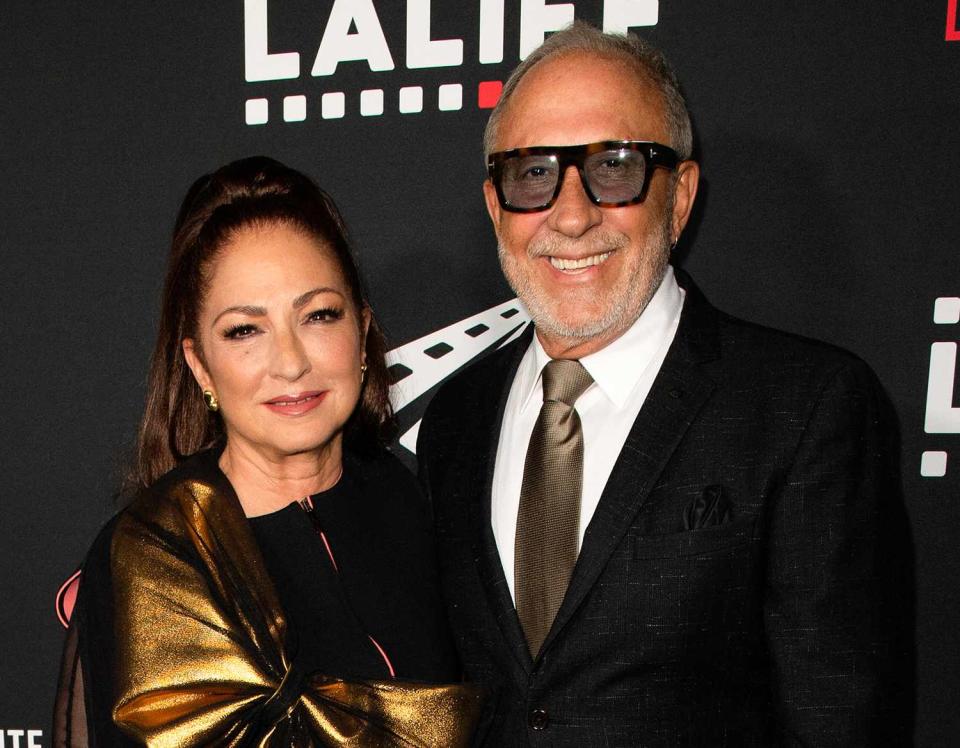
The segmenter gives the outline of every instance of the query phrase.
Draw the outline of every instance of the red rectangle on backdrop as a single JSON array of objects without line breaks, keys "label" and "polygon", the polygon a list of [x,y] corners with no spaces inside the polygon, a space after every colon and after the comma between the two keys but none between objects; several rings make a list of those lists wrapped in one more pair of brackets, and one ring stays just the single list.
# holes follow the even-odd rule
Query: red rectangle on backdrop
[{"label": "red rectangle on backdrop", "polygon": [[947,10],[946,31],[946,41],[960,41],[960,29],[957,28],[958,4],[958,0],[948,0]]},{"label": "red rectangle on backdrop", "polygon": [[493,108],[499,99],[503,85],[501,81],[485,81],[479,83],[478,90],[478,108],[485,109]]}]

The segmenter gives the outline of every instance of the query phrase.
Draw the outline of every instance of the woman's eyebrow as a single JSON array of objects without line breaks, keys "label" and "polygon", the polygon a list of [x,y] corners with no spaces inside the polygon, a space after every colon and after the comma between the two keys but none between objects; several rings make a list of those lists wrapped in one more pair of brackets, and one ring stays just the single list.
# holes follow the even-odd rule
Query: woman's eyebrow
[{"label": "woman's eyebrow", "polygon": [[[266,316],[267,310],[263,307],[251,305],[237,305],[226,308],[217,315],[213,321],[214,324],[223,316],[229,313],[238,313],[250,316]],[[306,305],[313,297],[321,293],[333,293],[342,296],[340,291],[331,287],[317,287],[302,294],[294,299],[292,305],[294,309],[299,309]]]},{"label": "woman's eyebrow", "polygon": [[220,312],[213,321],[214,325],[223,316],[229,313],[240,313],[249,316],[265,316],[267,313],[266,309],[262,307],[250,305],[239,305],[235,306],[229,307]]},{"label": "woman's eyebrow", "polygon": [[308,303],[315,295],[322,293],[335,293],[342,296],[342,293],[337,289],[330,287],[318,287],[304,293],[299,296],[294,300],[292,305],[294,309],[299,309]]}]

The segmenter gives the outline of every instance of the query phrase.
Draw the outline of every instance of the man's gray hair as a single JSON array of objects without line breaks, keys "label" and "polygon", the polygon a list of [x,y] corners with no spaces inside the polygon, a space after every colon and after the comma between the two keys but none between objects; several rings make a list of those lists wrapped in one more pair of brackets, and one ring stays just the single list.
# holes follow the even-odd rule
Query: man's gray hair
[{"label": "man's gray hair", "polygon": [[486,158],[496,147],[499,126],[504,112],[520,81],[535,66],[547,59],[577,53],[585,53],[622,62],[635,70],[659,92],[664,104],[667,129],[671,140],[669,144],[677,153],[681,161],[692,156],[693,140],[690,116],[674,70],[660,50],[636,35],[604,33],[586,22],[576,21],[568,27],[551,35],[514,70],[504,85],[498,102],[490,116],[484,132],[484,152]]}]

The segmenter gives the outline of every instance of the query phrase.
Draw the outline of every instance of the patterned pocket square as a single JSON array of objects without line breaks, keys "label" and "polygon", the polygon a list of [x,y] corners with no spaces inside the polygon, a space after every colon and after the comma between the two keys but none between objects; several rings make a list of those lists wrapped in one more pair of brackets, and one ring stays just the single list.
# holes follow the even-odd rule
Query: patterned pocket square
[{"label": "patterned pocket square", "polygon": [[721,525],[732,520],[732,513],[729,500],[723,490],[722,485],[710,485],[705,487],[701,495],[692,502],[683,512],[684,529],[688,531]]}]

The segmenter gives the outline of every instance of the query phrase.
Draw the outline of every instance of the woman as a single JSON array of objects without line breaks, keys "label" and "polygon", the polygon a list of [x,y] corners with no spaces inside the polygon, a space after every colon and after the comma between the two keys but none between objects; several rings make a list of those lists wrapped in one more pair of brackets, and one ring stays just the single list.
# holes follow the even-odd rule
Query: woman
[{"label": "woman", "polygon": [[458,745],[469,741],[481,696],[467,685],[435,685],[457,680],[456,663],[441,609],[426,511],[413,479],[381,446],[391,420],[383,339],[364,297],[338,211],[328,196],[303,175],[265,157],[237,161],[197,181],[186,196],[176,224],[136,461],[137,497],[103,530],[87,558],[64,658],[55,722],[56,741],[62,745],[351,745]]}]

